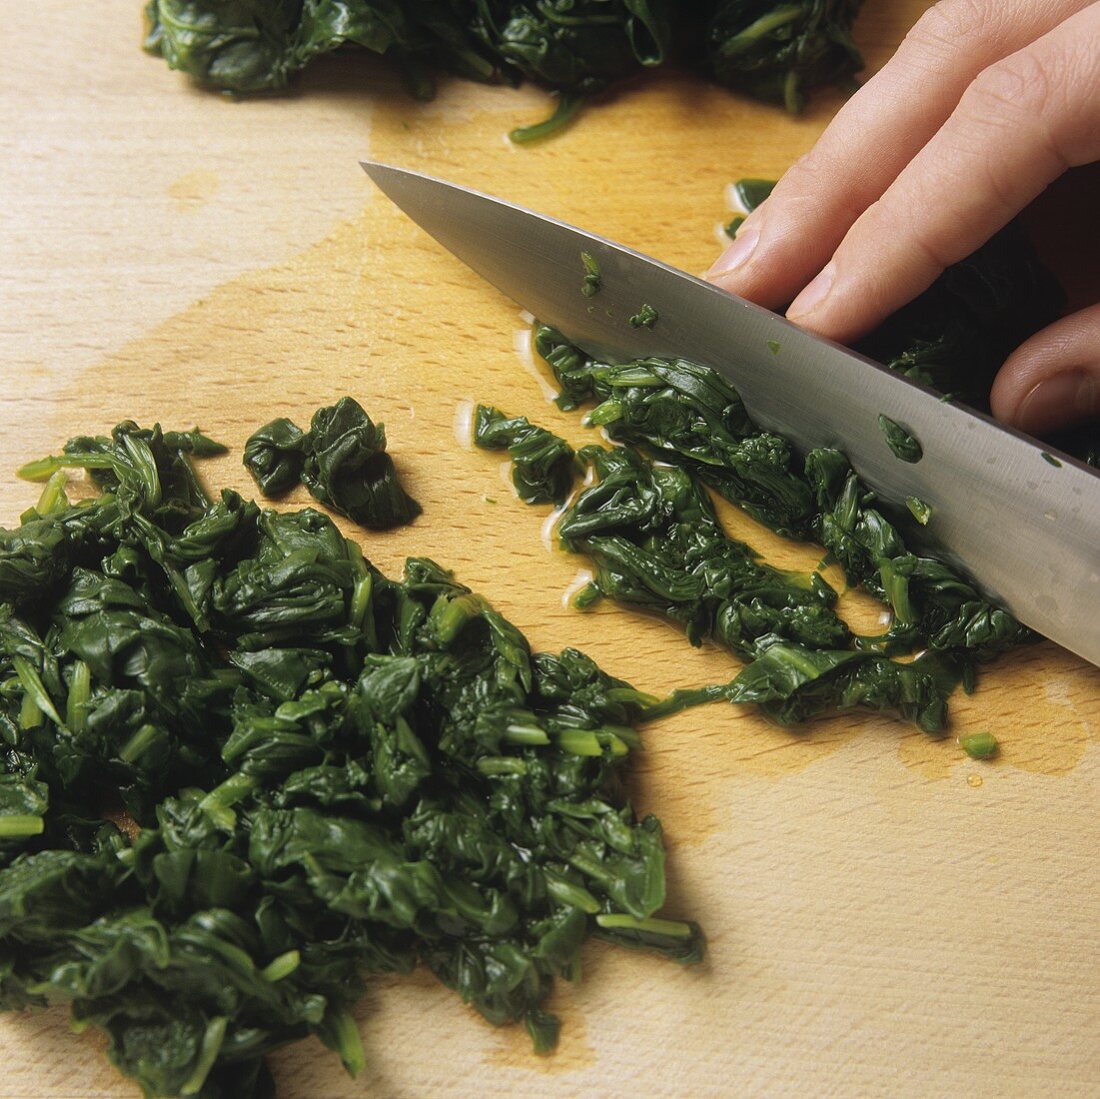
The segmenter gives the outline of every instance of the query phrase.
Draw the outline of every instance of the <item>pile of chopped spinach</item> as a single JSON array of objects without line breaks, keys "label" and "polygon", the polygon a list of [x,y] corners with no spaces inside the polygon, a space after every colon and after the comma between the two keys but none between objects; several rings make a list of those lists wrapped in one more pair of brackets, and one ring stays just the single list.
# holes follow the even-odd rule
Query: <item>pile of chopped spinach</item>
[{"label": "pile of chopped spinach", "polygon": [[862,58],[852,39],[851,29],[864,0],[796,0],[778,3],[773,0],[722,0],[710,5],[705,33],[707,69],[718,82],[765,100],[783,103],[790,112],[796,114],[804,107],[805,90],[827,84],[850,84],[863,66]]},{"label": "pile of chopped spinach", "polygon": [[[188,460],[220,449],[197,432],[171,433],[126,422],[107,437],[84,437],[21,472],[47,484],[18,527],[0,533],[0,1008],[69,1003],[75,1025],[104,1028],[112,1061],[150,1095],[271,1096],[267,1051],[314,1033],[355,1073],[365,1059],[351,1009],[371,974],[409,971],[420,961],[493,1023],[524,1021],[539,1051],[554,1046],[559,1024],[542,1006],[556,976],[577,977],[581,945],[590,935],[691,963],[701,958],[702,938],[695,924],[655,917],[665,901],[664,852],[657,818],[637,818],[619,782],[648,699],[575,650],[533,655],[518,630],[429,559],[409,558],[402,582],[386,578],[321,512],[263,510],[230,490],[209,498]],[[65,479],[69,467],[87,470],[101,494],[70,504]]]},{"label": "pile of chopped spinach", "polygon": [[[817,571],[807,574],[780,571],[760,561],[755,550],[725,535],[695,466],[681,460],[655,465],[637,446],[665,456],[641,436],[611,436],[629,444],[615,448],[585,447],[578,456],[591,467],[595,480],[565,509],[556,529],[562,547],[589,558],[596,576],[578,595],[582,610],[603,597],[666,617],[682,628],[693,646],[711,639],[749,662],[731,684],[698,692],[683,691],[648,713],[654,717],[696,702],[723,698],[736,703],[754,703],[772,719],[787,725],[855,707],[895,714],[934,734],[947,730],[947,698],[960,682],[971,685],[977,664],[1032,636],[1011,615],[987,602],[970,583],[938,560],[909,553],[897,528],[873,505],[875,501],[838,450],[820,449],[810,452],[799,470],[791,463],[789,473],[804,485],[813,504],[810,530],[851,582],[874,594],[890,609],[891,623],[882,634],[854,635],[834,610],[837,593]],[[661,398],[678,406],[693,404],[698,393],[686,388]],[[902,662],[893,657],[916,653],[918,659]],[[544,345],[551,330],[538,333]],[[655,389],[642,378],[639,388]],[[611,399],[629,395],[629,387]]]},{"label": "pile of chopped spinach", "polygon": [[425,100],[434,94],[433,70],[444,69],[474,81],[513,84],[530,79],[560,93],[559,107],[548,122],[516,131],[512,137],[521,141],[542,137],[568,122],[583,98],[676,56],[718,83],[800,111],[806,90],[828,83],[849,83],[864,64],[850,36],[862,0],[536,0],[452,0],[424,3],[407,0],[352,0],[339,4],[286,3],[281,0],[148,0],[146,49],[209,86],[241,94],[283,88],[293,75],[318,56],[344,47],[359,47],[397,60],[414,95]]},{"label": "pile of chopped spinach", "polygon": [[315,499],[329,508],[370,529],[387,529],[413,521],[423,510],[401,487],[392,458],[386,451],[385,425],[374,423],[354,398],[343,397],[334,405],[318,409],[313,416],[309,433],[305,433],[287,418],[277,418],[257,430],[245,443],[244,462],[264,496],[278,497],[303,482]]},{"label": "pile of chopped spinach", "polygon": [[[583,609],[603,597],[669,617],[698,645],[709,638],[750,662],[730,684],[679,693],[650,714],[718,698],[754,703],[775,720],[790,723],[853,707],[892,712],[934,733],[946,730],[948,696],[960,682],[970,690],[979,664],[1034,636],[1009,614],[987,601],[967,578],[939,560],[911,552],[895,522],[895,512],[881,506],[838,449],[818,449],[799,455],[785,438],[754,425],[738,394],[718,372],[688,361],[652,358],[610,363],[592,358],[552,328],[536,325],[535,344],[559,383],[558,406],[566,411],[589,405],[585,423],[603,428],[618,448],[584,447],[578,457],[591,468],[595,482],[578,493],[556,528],[562,547],[589,557],[596,577],[573,601]],[[920,382],[985,399],[991,377],[1014,346],[1057,317],[1065,300],[1056,279],[1041,265],[1018,225],[1012,224],[869,336],[862,349]],[[853,635],[833,610],[837,595],[818,573],[794,575],[770,568],[748,547],[723,533],[704,485],[782,536],[821,544],[827,561],[841,565],[847,582],[876,596],[889,611],[889,626],[879,634]],[[886,441],[901,461],[920,461],[920,443],[885,414],[879,420]],[[747,210],[764,201],[773,184],[749,179],[736,188]],[[905,504],[918,523],[931,522],[929,506],[913,496]]]}]

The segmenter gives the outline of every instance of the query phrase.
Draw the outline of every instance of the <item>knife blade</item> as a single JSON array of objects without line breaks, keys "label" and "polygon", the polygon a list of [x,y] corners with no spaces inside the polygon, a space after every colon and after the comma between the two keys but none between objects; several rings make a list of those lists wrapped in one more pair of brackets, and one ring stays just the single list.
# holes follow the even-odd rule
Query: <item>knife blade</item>
[{"label": "knife blade", "polygon": [[[951,402],[849,349],[807,333],[784,318],[630,248],[495,197],[414,171],[364,160],[366,174],[402,210],[449,251],[540,320],[559,329],[587,353],[613,362],[649,356],[685,359],[717,369],[739,392],[754,421],[790,439],[798,448],[835,447],[845,452],[855,471],[883,500],[896,505],[913,495],[933,508],[929,525],[911,531],[975,579],[984,592],[1032,628],[1100,666],[1100,471],[972,410]],[[894,419],[919,440],[925,457],[915,465],[897,459],[877,425],[880,413]],[[601,275],[601,291],[591,299],[582,295],[583,251],[596,259]],[[659,314],[652,328],[632,327],[628,321],[646,303]]]}]

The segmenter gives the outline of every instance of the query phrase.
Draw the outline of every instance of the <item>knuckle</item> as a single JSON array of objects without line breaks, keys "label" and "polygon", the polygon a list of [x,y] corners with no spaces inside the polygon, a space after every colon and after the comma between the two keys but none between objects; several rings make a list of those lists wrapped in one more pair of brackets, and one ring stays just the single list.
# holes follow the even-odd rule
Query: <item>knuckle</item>
[{"label": "knuckle", "polygon": [[1040,57],[1029,49],[1010,56],[983,70],[975,79],[963,98],[962,104],[980,119],[994,121],[1019,118],[1022,114],[1032,118],[1037,110],[1044,112],[1050,107],[1054,91],[1050,73]]},{"label": "knuckle", "polygon": [[826,155],[818,146],[814,149],[798,158],[786,172],[777,191],[787,208],[796,208],[810,216],[821,207],[823,196],[828,196],[835,217],[852,222],[868,204],[857,181],[838,195],[836,184],[838,176],[842,176],[847,169],[847,164],[833,156]]},{"label": "knuckle", "polygon": [[972,125],[1006,131],[1006,140],[1025,141],[1052,164],[1063,170],[1068,164],[1064,143],[1066,118],[1071,114],[1065,101],[1064,83],[1042,54],[1033,50],[1024,50],[1010,56],[986,69],[976,77],[960,102],[959,112],[964,122]]},{"label": "knuckle", "polygon": [[827,172],[823,170],[820,156],[812,150],[798,158],[785,173],[781,184],[785,191],[801,194],[814,194],[826,181]]},{"label": "knuckle", "polygon": [[976,38],[984,38],[990,23],[989,5],[983,0],[941,0],[924,13],[905,36],[904,43],[907,50],[914,50],[923,55],[929,54],[936,57],[955,56]]}]

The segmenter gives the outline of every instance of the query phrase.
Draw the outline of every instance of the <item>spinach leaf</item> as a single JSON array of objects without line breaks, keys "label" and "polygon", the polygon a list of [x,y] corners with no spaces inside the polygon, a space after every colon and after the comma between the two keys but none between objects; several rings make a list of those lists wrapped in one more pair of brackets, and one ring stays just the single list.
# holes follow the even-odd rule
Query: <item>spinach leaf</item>
[{"label": "spinach leaf", "polygon": [[769,0],[720,0],[709,5],[706,26],[706,62],[713,79],[763,99],[783,103],[791,114],[802,111],[806,90],[823,84],[853,82],[854,75],[863,68],[863,60],[850,34],[863,0],[791,0],[782,4]]},{"label": "spinach leaf", "polygon": [[900,424],[884,414],[879,414],[877,420],[878,426],[891,452],[899,459],[911,464],[919,462],[923,457],[923,449],[919,440]]},{"label": "spinach leaf", "polygon": [[404,491],[398,480],[392,458],[386,452],[386,437],[383,423],[374,424],[355,400],[344,396],[333,406],[318,409],[313,415],[302,479],[313,496],[328,507],[371,529],[386,529],[412,521],[421,511],[420,505]]},{"label": "spinach leaf", "polygon": [[400,484],[391,456],[386,453],[385,425],[373,422],[354,398],[344,396],[335,404],[315,411],[309,432],[304,433],[288,419],[278,418],[258,429],[245,444],[244,463],[266,497],[282,495],[299,483],[304,483],[315,498],[329,508],[370,529],[387,529],[410,522],[421,513],[420,505],[406,493]]},{"label": "spinach leaf", "polygon": [[573,449],[561,439],[545,429],[531,424],[525,417],[510,418],[492,406],[479,405],[475,412],[473,439],[476,445],[485,449],[506,449],[512,461],[512,481],[521,499],[528,503],[562,503],[571,490],[574,480],[575,466]]},{"label": "spinach leaf", "polygon": [[249,437],[244,448],[243,461],[265,497],[277,497],[287,493],[301,482],[309,437],[295,424],[287,418],[277,418],[260,428]]}]

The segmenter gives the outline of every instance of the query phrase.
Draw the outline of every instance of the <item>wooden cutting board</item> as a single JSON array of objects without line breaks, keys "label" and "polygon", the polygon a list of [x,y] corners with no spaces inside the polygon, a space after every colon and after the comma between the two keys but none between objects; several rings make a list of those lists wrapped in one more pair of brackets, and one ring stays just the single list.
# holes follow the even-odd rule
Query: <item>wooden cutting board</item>
[{"label": "wooden cutting board", "polygon": [[[545,114],[545,96],[445,81],[429,106],[409,101],[384,67],[345,55],[307,75],[293,95],[237,103],[197,90],[139,51],[139,0],[8,5],[3,17],[3,254],[0,520],[11,524],[36,493],[7,473],[79,432],[105,431],[123,417],[205,429],[238,451],[204,468],[210,482],[251,492],[238,452],[253,427],[279,413],[304,421],[315,407],[349,392],[386,423],[396,461],[425,512],[413,527],[363,540],[368,557],[395,573],[406,554],[430,554],[492,600],[542,649],[579,645],[609,670],[655,692],[731,678],[735,662],[715,649],[692,650],[672,628],[609,606],[583,617],[562,605],[584,562],[551,548],[546,511],[514,500],[497,458],[469,449],[456,427],[472,400],[527,414],[580,444],[592,435],[548,402],[548,380],[525,352],[526,327],[516,308],[442,252],[373,191],[355,163],[362,154],[431,170],[577,222],[690,270],[703,270],[717,253],[727,184],[742,175],[773,176],[809,147],[841,100],[827,93],[799,120],[670,72],[622,89],[558,140],[523,150],[506,143],[506,129]],[[376,982],[359,1011],[369,1067],[356,1082],[313,1040],[274,1057],[281,1096],[476,1097],[831,1095],[1086,1095],[1100,1092],[1100,930],[1096,856],[1100,841],[1100,674],[1047,642],[1011,655],[983,674],[977,694],[955,701],[953,736],[936,741],[891,720],[852,715],[791,733],[729,706],[694,710],[651,729],[632,783],[636,803],[666,823],[672,914],[695,916],[709,933],[709,960],[696,970],[590,945],[580,986],[560,988],[553,1005],[566,1021],[558,1053],[537,1059],[521,1029],[492,1029],[426,974]],[[137,1092],[106,1063],[96,1035],[70,1036],[62,1011],[0,1019],[2,1096],[132,1096]],[[857,31],[873,70],[882,64],[926,4],[917,0],[869,0]],[[726,510],[731,529],[782,565],[812,565],[816,552],[781,542]],[[990,728],[1004,744],[1000,760],[969,762],[954,735]],[[845,609],[863,625],[877,621],[879,608],[850,597]]]}]

